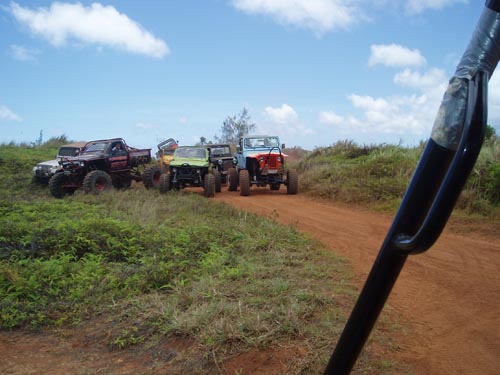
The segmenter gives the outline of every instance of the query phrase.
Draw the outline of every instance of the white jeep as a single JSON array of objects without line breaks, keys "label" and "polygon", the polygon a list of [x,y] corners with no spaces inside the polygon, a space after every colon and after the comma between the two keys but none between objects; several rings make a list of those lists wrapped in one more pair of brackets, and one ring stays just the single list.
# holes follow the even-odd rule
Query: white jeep
[{"label": "white jeep", "polygon": [[33,167],[33,171],[32,182],[39,184],[47,184],[51,177],[56,173],[62,169],[61,165],[59,163],[60,160],[65,157],[70,157],[77,156],[81,152],[83,148],[86,144],[86,142],[76,142],[70,144],[62,145],[59,149],[55,159],[42,162]]}]

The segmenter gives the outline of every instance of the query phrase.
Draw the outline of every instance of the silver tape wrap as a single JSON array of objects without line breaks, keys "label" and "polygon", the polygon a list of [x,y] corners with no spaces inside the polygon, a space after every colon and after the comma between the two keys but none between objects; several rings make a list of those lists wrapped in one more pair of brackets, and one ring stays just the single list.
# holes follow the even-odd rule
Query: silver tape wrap
[{"label": "silver tape wrap", "polygon": [[479,71],[487,71],[490,77],[500,58],[500,14],[485,7],[475,31],[469,44],[456,70],[455,74],[451,79],[445,93],[434,124],[431,135],[431,139],[441,146],[453,150],[457,149],[464,126],[468,94],[468,83],[475,75]]}]

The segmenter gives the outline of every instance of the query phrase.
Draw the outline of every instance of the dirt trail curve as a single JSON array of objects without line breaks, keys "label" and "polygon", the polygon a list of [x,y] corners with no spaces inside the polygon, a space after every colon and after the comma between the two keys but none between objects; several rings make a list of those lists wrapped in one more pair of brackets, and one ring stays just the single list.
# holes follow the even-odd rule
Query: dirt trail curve
[{"label": "dirt trail curve", "polygon": [[[500,236],[497,232],[488,236],[472,235],[456,235],[446,230],[436,244],[426,253],[409,257],[388,302],[400,315],[400,325],[407,328],[403,337],[399,359],[413,367],[417,375],[469,374],[488,375],[500,374]],[[252,189],[250,197],[242,197],[235,193],[224,192],[216,197],[236,207],[260,214],[277,216],[279,222],[295,224],[300,230],[311,234],[333,250],[337,251],[352,262],[361,286],[369,272],[392,220],[392,216],[372,213],[313,200],[302,195],[288,196],[283,191],[273,192],[268,190]]]}]

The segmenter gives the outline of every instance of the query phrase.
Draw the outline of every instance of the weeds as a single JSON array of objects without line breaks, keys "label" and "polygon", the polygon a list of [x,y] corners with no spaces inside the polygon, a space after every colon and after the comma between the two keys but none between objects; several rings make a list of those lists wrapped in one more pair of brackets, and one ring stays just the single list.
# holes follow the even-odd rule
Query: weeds
[{"label": "weeds", "polygon": [[[421,144],[417,147],[411,148],[389,145],[382,145],[360,146],[351,141],[341,141],[329,147],[318,148],[294,165],[300,173],[301,190],[315,196],[333,199],[343,202],[370,206],[376,208],[385,208],[394,211],[397,207],[409,183],[425,145]],[[457,204],[458,208],[470,214],[476,213],[495,218],[500,214],[500,139],[493,137],[485,142],[475,167]]]}]

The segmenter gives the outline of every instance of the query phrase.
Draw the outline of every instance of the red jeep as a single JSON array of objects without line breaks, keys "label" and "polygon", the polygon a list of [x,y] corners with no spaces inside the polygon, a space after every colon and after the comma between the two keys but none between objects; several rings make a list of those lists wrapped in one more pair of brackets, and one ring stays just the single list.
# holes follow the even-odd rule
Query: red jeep
[{"label": "red jeep", "polygon": [[87,143],[79,156],[62,158],[59,162],[63,170],[53,175],[49,182],[49,190],[54,197],[61,198],[67,194],[71,194],[77,189],[83,186],[84,192],[97,194],[112,187],[120,189],[130,187],[132,180],[143,182],[146,188],[158,187],[161,173],[158,166],[145,167],[151,160],[151,149],[139,149],[128,146],[124,140],[120,138],[93,141]]}]

